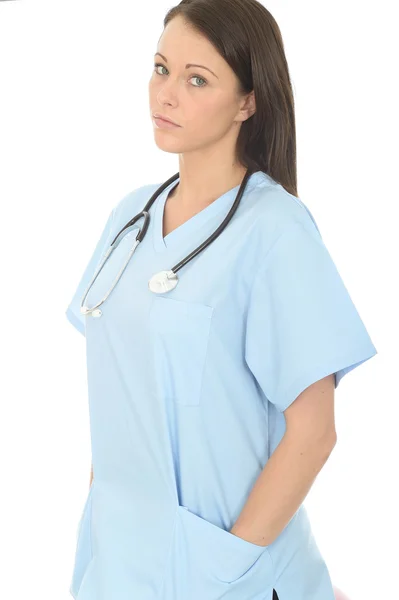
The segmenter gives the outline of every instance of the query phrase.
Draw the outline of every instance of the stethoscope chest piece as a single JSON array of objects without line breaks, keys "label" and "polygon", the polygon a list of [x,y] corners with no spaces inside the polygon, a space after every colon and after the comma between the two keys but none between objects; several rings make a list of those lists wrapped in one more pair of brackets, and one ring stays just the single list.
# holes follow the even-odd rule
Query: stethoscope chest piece
[{"label": "stethoscope chest piece", "polygon": [[173,270],[168,270],[166,271],[162,271],[152,276],[148,283],[148,286],[151,291],[158,294],[162,294],[168,292],[172,290],[177,286],[178,282],[178,278],[176,274]]},{"label": "stethoscope chest piece", "polygon": [[[154,203],[157,197],[172,183],[179,177],[179,173],[177,173],[158,188],[153,194],[142,211],[130,220],[119,232],[114,238],[104,256],[85,292],[81,301],[80,311],[83,316],[91,315],[96,318],[101,317],[103,313],[98,307],[104,303],[115,287],[129,263],[130,259],[136,248],[143,240],[148,229],[150,220],[149,209]],[[101,300],[96,305],[91,308],[87,308],[84,304],[87,296],[92,286],[103,268],[109,257],[122,239],[122,234],[126,237],[134,231],[132,229],[138,220],[144,218],[143,228],[137,227],[137,236],[124,264],[120,270],[111,288]],[[162,271],[153,275],[148,282],[148,286],[150,291],[157,294],[164,294],[174,289],[177,285],[179,281],[178,277],[176,273],[191,260],[201,252],[220,235],[229,222],[237,208],[252,172],[248,170],[241,184],[236,198],[226,217],[210,237],[203,242],[193,251],[171,269]],[[128,235],[125,231],[129,231]]]}]

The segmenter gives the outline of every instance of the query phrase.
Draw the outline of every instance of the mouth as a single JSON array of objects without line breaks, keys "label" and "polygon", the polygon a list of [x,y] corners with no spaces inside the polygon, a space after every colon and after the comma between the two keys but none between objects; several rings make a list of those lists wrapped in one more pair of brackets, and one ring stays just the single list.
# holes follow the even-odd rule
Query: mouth
[{"label": "mouth", "polygon": [[154,112],[153,117],[156,121],[160,121],[164,123],[166,123],[179,127],[179,126],[177,123],[163,115],[162,115],[159,113],[155,113]]}]

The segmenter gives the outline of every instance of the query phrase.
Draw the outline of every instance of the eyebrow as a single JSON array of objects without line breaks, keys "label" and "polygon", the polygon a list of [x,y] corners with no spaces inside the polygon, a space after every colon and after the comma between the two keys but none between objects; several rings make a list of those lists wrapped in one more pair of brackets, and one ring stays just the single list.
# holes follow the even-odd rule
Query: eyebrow
[{"label": "eyebrow", "polygon": [[[210,69],[209,68],[202,65],[190,63],[188,63],[185,68],[187,69],[190,67],[199,67],[205,69],[209,71],[217,78],[218,78],[216,74]],[[165,56],[158,52],[156,52],[154,56],[158,55],[157,54],[162,57],[165,62],[168,62],[166,57]]]}]

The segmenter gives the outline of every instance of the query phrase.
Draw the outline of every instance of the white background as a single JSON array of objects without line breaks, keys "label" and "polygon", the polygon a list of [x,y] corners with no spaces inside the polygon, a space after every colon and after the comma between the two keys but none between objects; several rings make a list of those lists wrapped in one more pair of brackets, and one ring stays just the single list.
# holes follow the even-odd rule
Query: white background
[{"label": "white background", "polygon": [[[149,2],[82,0],[40,2],[32,1],[0,2],[0,194],[2,243],[0,308],[2,351],[0,443],[1,469],[0,521],[1,586],[4,599],[68,600],[77,525],[88,490],[91,458],[86,381],[85,340],[68,322],[64,313],[111,209],[126,193],[142,185],[165,180],[178,171],[178,156],[162,152],[155,145],[148,101],[148,83],[164,14],[173,4],[162,0]],[[353,600],[397,598],[398,538],[398,383],[398,262],[398,139],[397,53],[394,2],[331,2],[274,0],[264,3],[276,19],[282,32],[295,95],[298,161],[298,195],[314,214],[324,239],[379,353],[344,378],[336,393],[337,444],[305,501],[317,540],[335,584]]]}]

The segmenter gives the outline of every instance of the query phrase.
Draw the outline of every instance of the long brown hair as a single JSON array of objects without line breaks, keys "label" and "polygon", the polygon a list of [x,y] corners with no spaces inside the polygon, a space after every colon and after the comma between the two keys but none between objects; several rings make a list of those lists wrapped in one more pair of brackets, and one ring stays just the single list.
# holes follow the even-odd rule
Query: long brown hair
[{"label": "long brown hair", "polygon": [[182,0],[179,4],[169,10],[164,19],[164,27],[175,17],[179,15],[183,17],[184,21],[206,37],[234,71],[239,81],[239,93],[246,94],[254,91],[256,105],[256,112],[243,123],[237,140],[236,154],[238,161],[250,171],[263,171],[279,183],[290,193],[297,197],[296,136],[293,93],[281,33],[276,21],[267,9],[256,0]]}]

